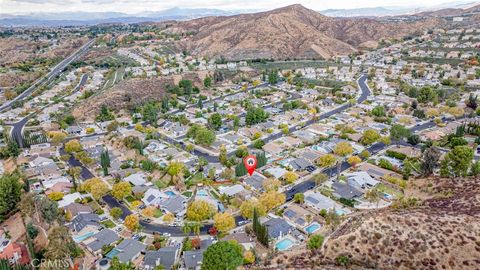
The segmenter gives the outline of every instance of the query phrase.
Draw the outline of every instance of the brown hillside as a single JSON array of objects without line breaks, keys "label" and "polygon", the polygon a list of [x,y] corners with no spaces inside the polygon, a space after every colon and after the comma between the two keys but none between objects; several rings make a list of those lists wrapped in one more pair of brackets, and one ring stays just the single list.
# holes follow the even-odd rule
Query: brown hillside
[{"label": "brown hillside", "polygon": [[336,264],[335,258],[342,255],[349,257],[351,269],[480,269],[480,179],[471,178],[469,179],[437,179],[415,180],[417,184],[407,192],[407,197],[414,197],[420,200],[420,206],[367,212],[356,216],[347,222],[328,238],[322,250],[314,252],[309,252],[288,259],[284,264],[297,268],[322,268]]},{"label": "brown hillside", "polygon": [[239,15],[224,17],[208,17],[180,23],[169,29],[173,32],[183,32],[192,31],[196,34],[179,45],[197,55],[215,57],[223,56],[229,59],[272,58],[280,59],[291,58],[329,58],[335,55],[346,55],[355,51],[360,44],[385,38],[399,38],[409,34],[429,28],[438,23],[438,19],[431,19],[408,23],[389,23],[371,19],[359,18],[348,19],[327,17],[300,5],[293,5],[266,12]]}]

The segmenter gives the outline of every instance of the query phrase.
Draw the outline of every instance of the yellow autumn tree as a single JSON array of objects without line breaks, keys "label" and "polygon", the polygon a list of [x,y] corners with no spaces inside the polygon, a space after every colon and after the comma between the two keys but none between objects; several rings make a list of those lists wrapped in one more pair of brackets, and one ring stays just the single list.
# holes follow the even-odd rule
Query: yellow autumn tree
[{"label": "yellow autumn tree", "polygon": [[187,209],[186,215],[188,220],[195,221],[203,221],[208,219],[212,216],[215,211],[215,210],[211,204],[204,200],[196,200],[190,204]]},{"label": "yellow autumn tree", "polygon": [[281,186],[281,182],[277,179],[273,178],[268,178],[270,179],[266,179],[262,184],[262,186],[265,191],[276,190]]},{"label": "yellow autumn tree", "polygon": [[320,167],[327,168],[332,167],[336,162],[336,157],[332,154],[327,154],[325,155],[320,157],[317,162]]},{"label": "yellow autumn tree", "polygon": [[163,216],[163,221],[169,224],[173,222],[175,217],[174,216],[172,213],[168,213]]},{"label": "yellow autumn tree", "polygon": [[223,232],[227,232],[232,229],[235,228],[235,220],[231,214],[225,212],[223,213],[216,213],[214,216],[214,225],[219,231]]},{"label": "yellow autumn tree", "polygon": [[264,216],[266,213],[266,207],[259,202],[259,201],[255,199],[251,199],[249,200],[243,201],[241,205],[240,206],[240,214],[245,218],[251,219],[253,216],[253,212],[256,207],[257,211],[257,212],[259,216]]},{"label": "yellow autumn tree", "polygon": [[64,148],[67,153],[73,153],[80,152],[82,150],[82,146],[80,142],[79,141],[75,139],[76,140],[71,140],[67,142],[64,144]]},{"label": "yellow autumn tree", "polygon": [[98,200],[99,199],[109,191],[109,187],[108,186],[104,181],[99,178],[93,178],[89,179],[83,183],[82,188],[83,190],[90,193],[94,199]]},{"label": "yellow autumn tree", "polygon": [[284,175],[283,177],[286,182],[286,183],[291,184],[295,182],[298,178],[298,176],[295,172],[287,171]]},{"label": "yellow autumn tree", "polygon": [[120,182],[115,184],[114,184],[112,188],[112,194],[116,199],[121,200],[132,193],[132,189],[131,185],[127,182]]},{"label": "yellow autumn tree", "polygon": [[137,215],[131,214],[132,215],[128,215],[125,219],[124,224],[128,230],[129,229],[131,231],[137,231],[135,230],[139,229],[139,219]]},{"label": "yellow autumn tree", "polygon": [[151,217],[154,215],[155,211],[155,207],[153,206],[149,206],[145,208],[142,211],[142,213],[144,216]]},{"label": "yellow autumn tree", "polygon": [[269,191],[264,193],[259,197],[259,201],[261,205],[265,206],[267,212],[274,208],[279,206],[283,204],[284,203],[286,199],[285,194],[275,191]]},{"label": "yellow autumn tree", "polygon": [[360,161],[362,161],[360,157],[356,156],[352,156],[347,159],[348,163],[352,166],[356,166],[358,164],[362,162]]}]

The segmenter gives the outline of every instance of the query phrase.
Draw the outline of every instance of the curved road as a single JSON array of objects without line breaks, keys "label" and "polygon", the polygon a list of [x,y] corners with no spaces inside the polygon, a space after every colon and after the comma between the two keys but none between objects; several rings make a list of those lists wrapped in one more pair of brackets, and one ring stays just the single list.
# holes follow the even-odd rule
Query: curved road
[{"label": "curved road", "polygon": [[[182,227],[176,226],[171,226],[160,224],[153,224],[141,220],[140,223],[144,231],[152,233],[152,232],[159,233],[168,233],[174,236],[184,236],[182,229]],[[304,124],[299,124],[290,128],[290,131],[294,131],[298,129],[312,124],[320,120],[325,119],[349,108],[351,106],[347,104],[321,115],[318,119],[313,119],[309,120]],[[293,187],[289,190],[285,192],[287,200],[288,201],[292,200],[295,193],[307,191],[315,186],[315,182],[311,179],[303,182]],[[122,219],[131,214],[130,209],[110,195],[103,196],[103,200],[110,208],[117,207],[123,209]],[[362,75],[358,81],[359,88],[361,89],[361,94],[357,102],[357,104],[361,103],[367,99],[371,92],[366,84],[367,75]],[[207,234],[209,229],[212,227],[212,224],[205,224],[201,227],[200,234]],[[268,141],[274,140],[281,137],[284,133],[280,132],[281,133],[273,134],[264,140]],[[245,219],[240,216],[234,216],[237,224]],[[342,166],[345,164],[342,164],[341,170],[345,170],[349,167]],[[218,156],[214,158],[218,160]]]},{"label": "curved road", "polygon": [[[30,118],[38,112],[34,112],[26,116],[21,120],[15,123],[11,124],[12,128],[10,134],[11,139],[13,139],[21,149],[22,148],[24,147],[23,138],[23,129],[26,124]],[[73,93],[80,91],[81,87],[85,85],[88,79],[88,75],[87,74],[83,74],[78,84],[74,90]],[[44,106],[42,109],[49,106],[49,105]]]},{"label": "curved road", "polygon": [[81,47],[54,67],[53,66],[52,70],[43,77],[34,82],[30,87],[13,99],[0,105],[0,113],[11,107],[14,102],[24,99],[31,95],[36,88],[49,82],[64,70],[71,63],[87,52],[90,47],[95,41],[95,39],[91,39]]}]

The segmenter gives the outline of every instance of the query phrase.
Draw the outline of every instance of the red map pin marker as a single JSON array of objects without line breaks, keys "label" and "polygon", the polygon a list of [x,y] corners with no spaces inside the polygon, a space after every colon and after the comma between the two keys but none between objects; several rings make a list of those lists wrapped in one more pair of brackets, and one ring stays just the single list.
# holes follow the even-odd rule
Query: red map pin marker
[{"label": "red map pin marker", "polygon": [[250,176],[252,175],[255,170],[257,165],[257,161],[256,156],[252,155],[250,155],[244,158],[244,164]]}]

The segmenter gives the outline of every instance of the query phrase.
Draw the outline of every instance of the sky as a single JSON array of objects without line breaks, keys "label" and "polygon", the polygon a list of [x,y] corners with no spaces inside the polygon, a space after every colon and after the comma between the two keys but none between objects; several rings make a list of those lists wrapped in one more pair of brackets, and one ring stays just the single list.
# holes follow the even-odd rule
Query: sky
[{"label": "sky", "polygon": [[136,14],[148,11],[159,11],[175,7],[188,8],[211,8],[227,10],[268,10],[292,4],[301,4],[308,8],[316,10],[335,9],[345,9],[365,7],[392,6],[404,7],[431,6],[454,1],[452,0],[345,0],[338,0],[334,1],[324,0],[0,0],[0,14],[20,14],[44,12],[50,12],[54,13],[83,11],[88,12],[119,12],[131,14]]}]

